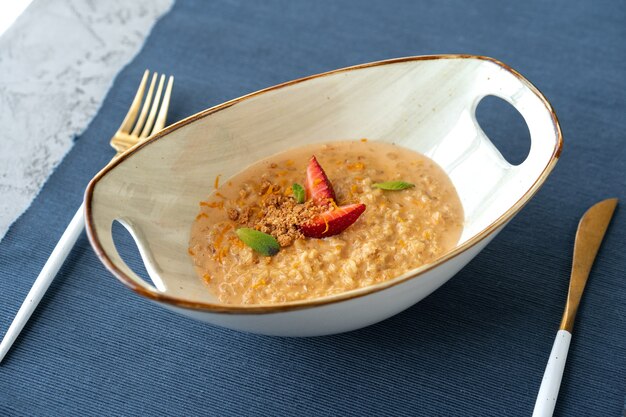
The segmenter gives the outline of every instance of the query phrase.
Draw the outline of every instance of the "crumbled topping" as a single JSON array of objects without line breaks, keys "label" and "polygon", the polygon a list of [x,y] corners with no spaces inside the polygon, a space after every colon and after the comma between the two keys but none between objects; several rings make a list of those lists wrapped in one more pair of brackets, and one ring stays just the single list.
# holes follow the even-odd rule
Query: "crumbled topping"
[{"label": "crumbled topping", "polygon": [[233,208],[229,208],[227,212],[227,214],[230,220],[237,221],[239,217],[239,212],[237,209]]},{"label": "crumbled topping", "polygon": [[281,193],[282,187],[266,180],[261,183],[258,194],[262,196],[259,203],[245,206],[240,210],[232,209],[228,211],[229,218],[244,226],[249,227],[274,236],[282,247],[290,246],[296,240],[304,237],[300,231],[299,225],[306,223],[316,215],[326,210],[327,207],[316,206],[312,200],[299,205],[293,196]]},{"label": "crumbled topping", "polygon": [[239,216],[239,223],[243,225],[247,225],[249,222],[252,215],[252,209],[250,206],[246,206],[241,212]]}]

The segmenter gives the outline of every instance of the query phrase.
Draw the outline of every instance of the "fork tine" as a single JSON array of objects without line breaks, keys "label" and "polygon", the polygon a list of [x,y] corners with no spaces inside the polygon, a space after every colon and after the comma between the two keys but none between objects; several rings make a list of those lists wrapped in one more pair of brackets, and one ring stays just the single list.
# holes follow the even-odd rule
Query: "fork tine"
[{"label": "fork tine", "polygon": [[128,112],[125,117],[119,129],[118,130],[126,133],[130,132],[131,129],[136,119],[141,102],[144,94],[145,88],[149,74],[149,70],[146,69],[141,80],[140,85],[132,102]]},{"label": "fork tine", "polygon": [[141,130],[143,126],[152,100],[154,88],[158,74],[154,73],[152,78],[151,83],[145,98],[139,117],[135,126],[130,136],[137,136]]},{"label": "fork tine", "polygon": [[160,78],[159,83],[156,94],[155,94],[153,103],[150,109],[150,113],[149,114],[148,119],[140,135],[139,136],[140,140],[146,138],[148,134],[152,129],[152,128],[159,105],[165,79],[165,75],[162,74]]},{"label": "fork tine", "polygon": [[151,135],[156,133],[164,128],[169,105],[174,78],[174,77],[170,75],[163,98],[161,106],[154,126],[152,130]]}]

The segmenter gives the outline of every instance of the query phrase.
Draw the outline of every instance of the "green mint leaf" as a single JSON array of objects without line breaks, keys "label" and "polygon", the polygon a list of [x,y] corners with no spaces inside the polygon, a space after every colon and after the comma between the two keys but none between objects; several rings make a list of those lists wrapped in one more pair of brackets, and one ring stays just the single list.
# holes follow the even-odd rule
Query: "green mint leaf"
[{"label": "green mint leaf", "polygon": [[378,188],[384,190],[395,191],[402,190],[414,187],[414,184],[403,181],[388,181],[386,182],[376,183],[371,186],[374,188]]},{"label": "green mint leaf", "polygon": [[280,251],[280,247],[276,239],[271,235],[249,228],[240,228],[236,230],[237,236],[248,246],[260,254],[266,256],[271,256],[275,255]]},{"label": "green mint leaf", "polygon": [[297,203],[301,204],[305,202],[305,191],[303,187],[299,184],[295,182],[292,186],[293,195],[297,202]]}]

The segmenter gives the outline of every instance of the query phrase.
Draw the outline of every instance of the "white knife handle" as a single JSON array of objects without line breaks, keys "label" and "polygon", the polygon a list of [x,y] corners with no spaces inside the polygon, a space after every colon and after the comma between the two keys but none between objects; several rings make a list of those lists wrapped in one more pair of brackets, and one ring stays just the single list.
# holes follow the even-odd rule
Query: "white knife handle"
[{"label": "white knife handle", "polygon": [[535,417],[549,417],[553,415],[556,402],[566,361],[571,338],[571,333],[565,330],[559,330],[555,339],[548,363],[545,370],[537,398],[532,416]]},{"label": "white knife handle", "polygon": [[37,278],[4,337],[0,345],[0,362],[1,362],[40,301],[70,252],[79,236],[84,229],[85,225],[84,216],[84,207],[82,203],[80,207],[73,217],[70,223],[61,237]]}]

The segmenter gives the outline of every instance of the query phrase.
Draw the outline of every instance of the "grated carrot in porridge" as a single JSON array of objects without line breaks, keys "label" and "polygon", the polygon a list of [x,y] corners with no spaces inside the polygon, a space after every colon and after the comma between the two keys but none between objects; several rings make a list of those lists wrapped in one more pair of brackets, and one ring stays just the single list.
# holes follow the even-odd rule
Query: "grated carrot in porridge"
[{"label": "grated carrot in porridge", "polygon": [[[462,232],[463,210],[454,186],[441,167],[425,156],[393,144],[362,140],[311,145],[287,151],[258,162],[231,178],[199,204],[200,210],[192,226],[189,248],[198,275],[221,302],[232,304],[272,304],[323,297],[383,282],[436,259],[455,246]],[[242,241],[237,232],[243,228],[259,232],[276,241],[276,253],[271,256],[264,256]],[[295,184],[305,184],[307,198],[299,203]],[[311,177],[312,158],[322,168],[320,175]]]}]

